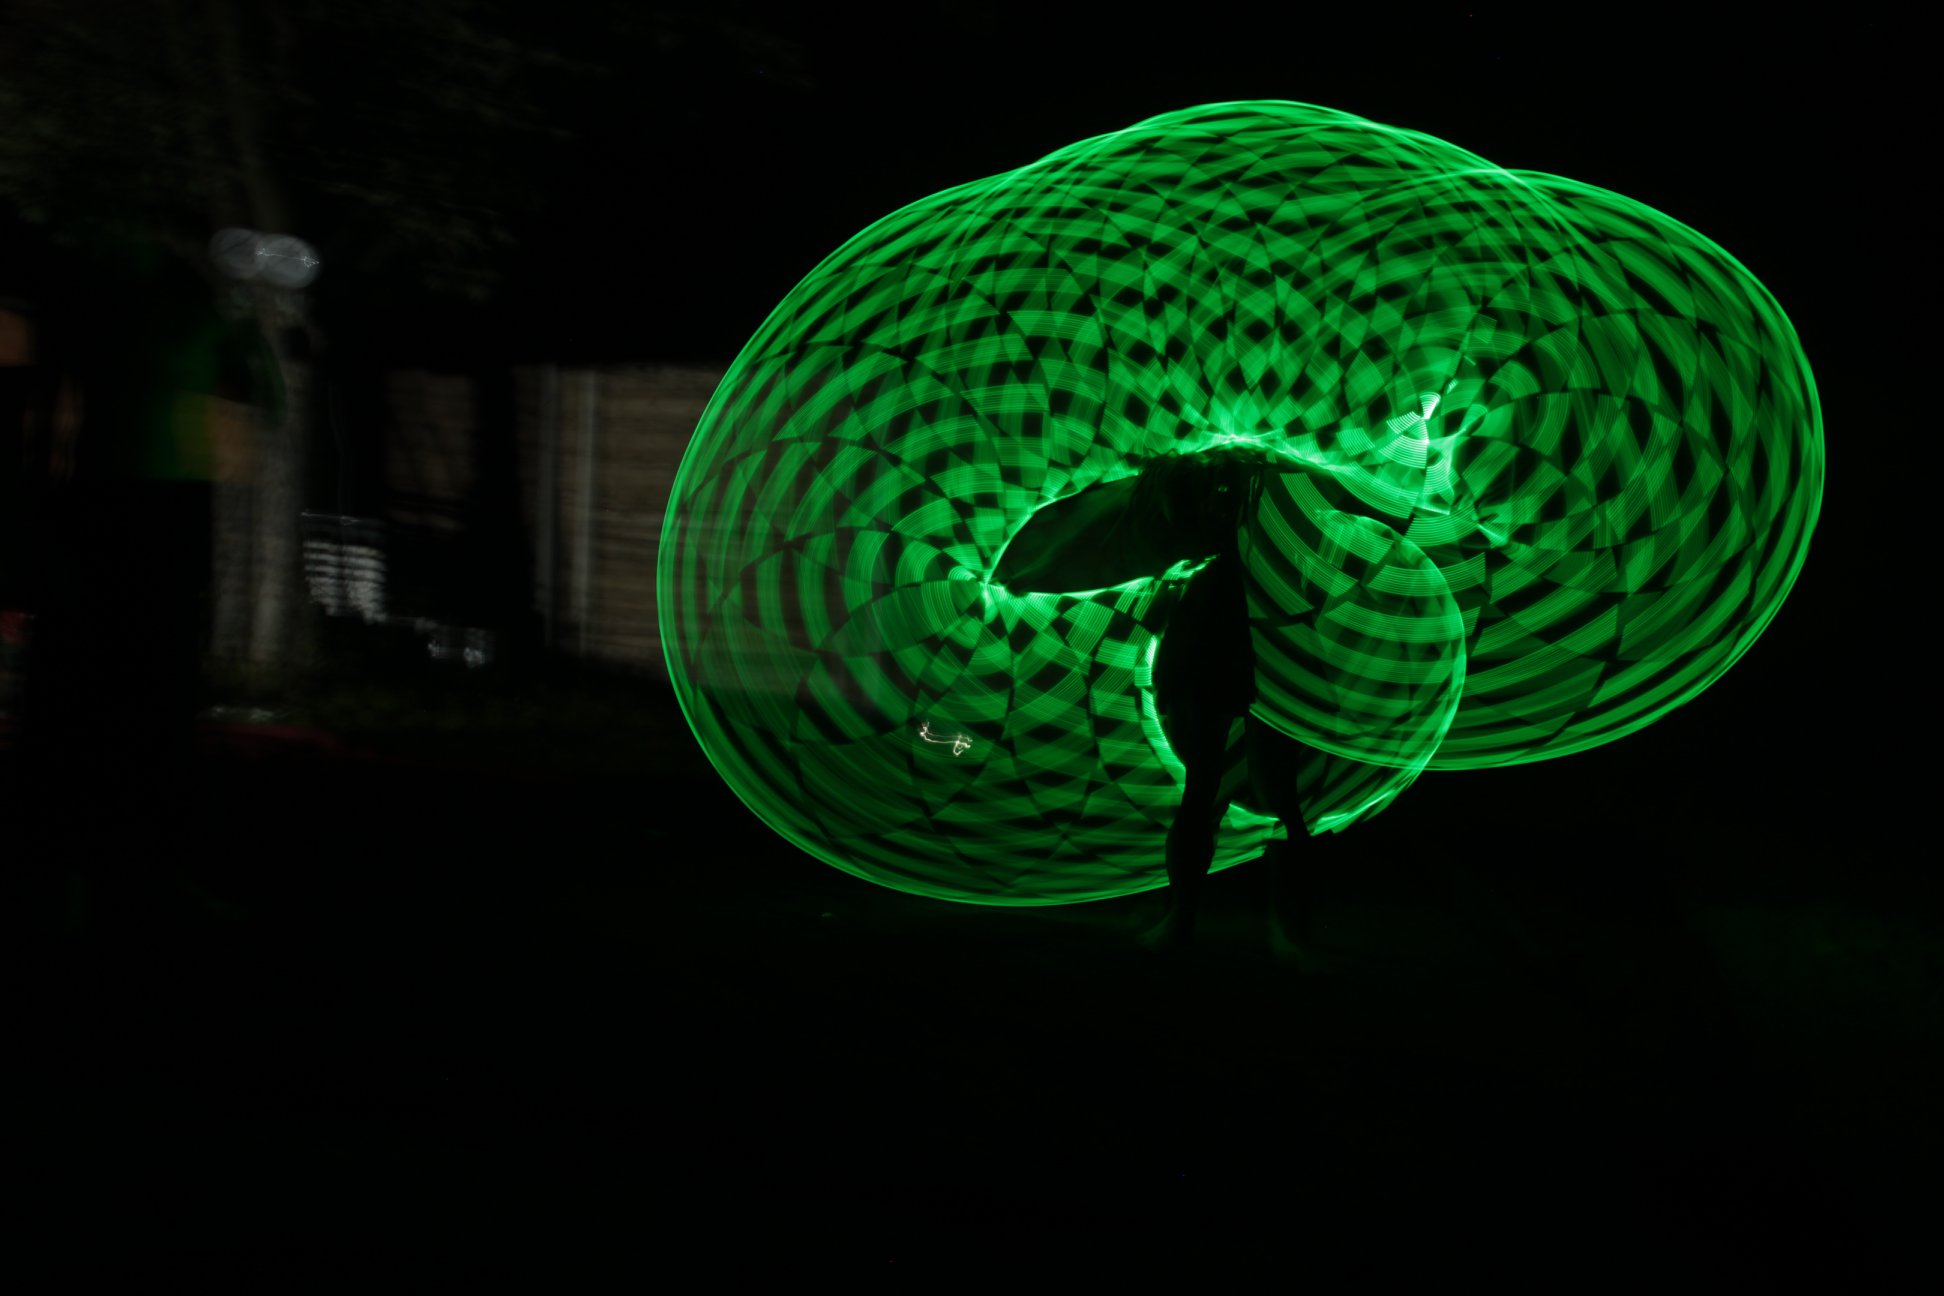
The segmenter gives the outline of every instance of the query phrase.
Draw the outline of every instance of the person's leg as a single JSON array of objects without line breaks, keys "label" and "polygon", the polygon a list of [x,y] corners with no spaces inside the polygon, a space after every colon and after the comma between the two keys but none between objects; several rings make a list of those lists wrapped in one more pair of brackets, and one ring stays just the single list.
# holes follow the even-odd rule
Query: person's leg
[{"label": "person's leg", "polygon": [[1191,938],[1199,910],[1200,895],[1214,854],[1215,836],[1224,807],[1218,805],[1217,787],[1220,779],[1196,772],[1191,766],[1182,802],[1167,835],[1165,856],[1170,892],[1170,910],[1164,923],[1172,939],[1184,942]]},{"label": "person's leg", "polygon": [[1178,710],[1172,743],[1187,770],[1182,800],[1166,837],[1165,860],[1169,883],[1168,911],[1161,922],[1144,935],[1143,942],[1153,947],[1181,946],[1192,940],[1204,882],[1214,855],[1216,832],[1228,805],[1220,790],[1231,719],[1185,701]]},{"label": "person's leg", "polygon": [[1250,716],[1247,721],[1246,750],[1249,767],[1252,803],[1264,807],[1282,821],[1287,838],[1270,843],[1262,858],[1268,880],[1270,941],[1277,958],[1301,967],[1315,966],[1312,932],[1321,860],[1331,854],[1326,844],[1333,834],[1309,835],[1300,795],[1305,748]]},{"label": "person's leg", "polygon": [[1309,971],[1318,965],[1313,929],[1320,874],[1319,857],[1330,853],[1321,846],[1330,836],[1294,838],[1303,833],[1300,824],[1291,831],[1292,839],[1272,842],[1263,857],[1268,873],[1270,945],[1278,960]]}]

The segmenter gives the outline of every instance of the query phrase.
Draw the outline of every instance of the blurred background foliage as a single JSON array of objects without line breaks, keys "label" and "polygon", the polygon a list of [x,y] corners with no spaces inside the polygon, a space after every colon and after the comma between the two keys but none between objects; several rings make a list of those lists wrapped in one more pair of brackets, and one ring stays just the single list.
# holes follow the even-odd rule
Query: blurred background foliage
[{"label": "blurred background foliage", "polygon": [[[720,12],[670,10],[610,2],[559,7],[480,0],[266,0],[156,0],[114,5],[18,0],[0,38],[0,199],[59,243],[147,238],[201,267],[209,233],[229,225],[300,234],[319,249],[332,278],[355,280],[367,309],[406,299],[485,302],[504,286],[509,252],[576,192],[574,177],[619,167],[652,170],[659,135],[639,131],[646,124],[695,130],[707,123],[707,87],[759,79],[770,85],[805,85],[801,59],[788,39]],[[623,118],[637,129],[626,155],[609,154],[608,124]]]}]

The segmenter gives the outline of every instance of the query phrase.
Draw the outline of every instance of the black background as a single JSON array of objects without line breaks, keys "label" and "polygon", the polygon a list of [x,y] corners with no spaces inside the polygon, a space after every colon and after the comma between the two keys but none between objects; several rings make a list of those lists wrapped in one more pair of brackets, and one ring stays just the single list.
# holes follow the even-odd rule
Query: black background
[{"label": "black background", "polygon": [[[1818,378],[1828,442],[1828,492],[1807,567],[1769,632],[1702,698],[1620,744],[1538,767],[1425,777],[1391,811],[1331,844],[1322,904],[1329,974],[1302,978],[1267,957],[1250,869],[1216,878],[1206,941],[1188,959],[1150,960],[1131,946],[1144,900],[1034,913],[942,906],[875,889],[795,853],[730,798],[664,700],[652,776],[470,763],[387,765],[323,756],[212,756],[227,816],[192,871],[219,906],[145,889],[97,902],[88,928],[28,943],[37,1096],[19,1227],[59,1262],[167,1256],[200,1268],[287,1262],[355,1277],[402,1253],[449,1265],[522,1253],[549,1269],[705,1275],[755,1265],[807,1273],[1004,1271],[1024,1282],[1050,1256],[1072,1273],[1261,1270],[1290,1285],[1327,1273],[1521,1277],[1572,1291],[1602,1281],[1756,1290],[1905,1286],[1936,1160],[1937,923],[1918,738],[1929,729],[1926,381],[1914,348],[1929,248],[1917,215],[1906,50],[1917,38],[1895,20],[1843,12],[1816,23],[1698,27],[1684,9],[1572,20],[1452,7],[1345,14],[959,5],[889,17],[748,15],[781,57],[704,57],[634,94],[623,77],[536,179],[558,199],[524,234],[497,306],[421,312],[370,328],[397,362],[727,360],[801,275],[856,230],[907,201],[1164,111],[1227,99],[1294,98],[1429,132],[1506,166],[1555,172],[1624,192],[1698,228],[1743,260],[1790,313]],[[554,37],[599,47],[567,9]]]}]

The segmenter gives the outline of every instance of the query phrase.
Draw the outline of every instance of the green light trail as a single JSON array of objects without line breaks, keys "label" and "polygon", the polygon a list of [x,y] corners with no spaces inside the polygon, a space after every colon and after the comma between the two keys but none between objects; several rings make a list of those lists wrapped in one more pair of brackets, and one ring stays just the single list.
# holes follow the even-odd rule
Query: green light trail
[{"label": "green light trail", "polygon": [[[1768,292],[1733,258],[1695,231],[1622,196],[1553,176],[1503,170],[1445,142],[1314,106],[1259,101],[1192,108],[1066,148],[1023,168],[931,196],[877,222],[821,263],[777,308],[725,376],[682,462],[662,542],[661,619],[672,680],[701,745],[743,800],[782,835],[838,868],[918,894],[982,903],[1046,905],[1161,886],[1163,834],[1179,798],[1180,771],[1152,710],[1151,650],[1182,587],[1182,570],[1091,592],[1016,594],[985,581],[1009,540],[1040,507],[1126,475],[1151,456],[1247,445],[1277,463],[1239,540],[1249,580],[1261,719],[1314,749],[1302,786],[1310,832],[1337,830],[1379,811],[1423,770],[1479,768],[1563,756],[1625,736],[1693,698],[1744,653],[1773,617],[1803,564],[1823,485],[1822,434],[1813,380],[1792,328]],[[1260,852],[1273,825],[1238,807],[1223,825],[1217,868]]]}]

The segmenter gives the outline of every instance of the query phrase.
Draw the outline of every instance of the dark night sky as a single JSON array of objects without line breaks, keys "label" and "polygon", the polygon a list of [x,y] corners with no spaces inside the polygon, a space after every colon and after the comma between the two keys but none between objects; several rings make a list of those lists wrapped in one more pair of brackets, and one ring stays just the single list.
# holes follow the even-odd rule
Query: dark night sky
[{"label": "dark night sky", "polygon": [[1676,216],[1722,242],[1773,288],[1812,345],[1821,316],[1843,314],[1833,257],[1804,255],[1802,226],[1841,227],[1859,219],[1853,178],[1874,172],[1859,150],[1875,149],[1895,34],[1884,23],[1771,31],[1691,30],[1672,23],[1541,25],[1454,6],[1372,28],[1339,20],[1241,18],[1204,5],[1165,21],[1132,22],[1126,10],[1048,13],[1022,6],[949,6],[888,25],[835,25],[825,15],[777,22],[795,57],[771,69],[757,53],[698,58],[655,92],[628,76],[606,87],[598,124],[559,157],[554,229],[537,231],[518,258],[526,347],[727,361],[799,276],[870,221],[931,192],[1028,162],[1062,145],[1193,104],[1260,97],[1312,102],[1440,136],[1509,167],[1555,172],[1622,192]]}]

